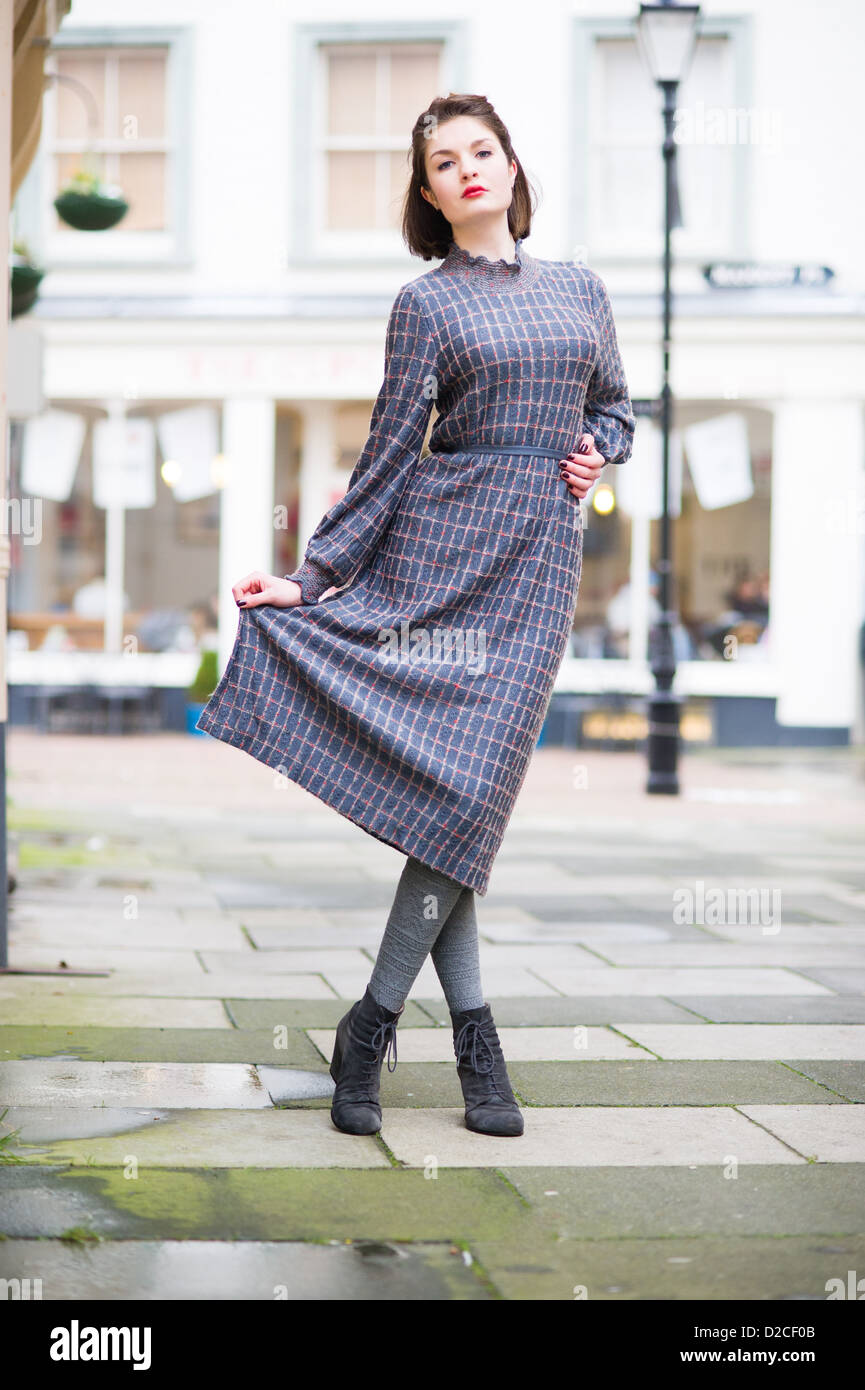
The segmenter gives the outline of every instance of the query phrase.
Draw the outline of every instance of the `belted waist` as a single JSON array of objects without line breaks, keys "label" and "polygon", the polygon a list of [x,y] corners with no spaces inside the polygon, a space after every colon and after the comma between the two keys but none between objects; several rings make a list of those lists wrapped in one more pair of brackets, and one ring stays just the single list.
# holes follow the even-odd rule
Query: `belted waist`
[{"label": "belted waist", "polygon": [[430,452],[447,454],[454,453],[463,453],[470,454],[481,453],[515,455],[535,455],[548,458],[557,459],[565,457],[568,451],[560,451],[553,448],[544,448],[526,445],[470,445],[458,447],[440,447]]}]

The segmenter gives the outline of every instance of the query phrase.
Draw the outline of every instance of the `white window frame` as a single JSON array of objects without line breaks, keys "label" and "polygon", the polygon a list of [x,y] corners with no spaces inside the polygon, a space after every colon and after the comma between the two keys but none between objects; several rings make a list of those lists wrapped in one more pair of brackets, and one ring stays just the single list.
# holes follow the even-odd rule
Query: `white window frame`
[{"label": "white window frame", "polygon": [[[573,152],[569,206],[568,245],[588,245],[590,261],[625,267],[656,267],[662,247],[663,230],[646,249],[607,242],[600,244],[592,215],[595,193],[591,186],[589,101],[571,104],[571,136]],[[731,209],[728,234],[721,241],[699,242],[687,227],[674,229],[675,255],[678,265],[700,268],[707,260],[748,258],[750,254],[749,197],[750,146],[735,144],[731,151],[733,169]],[[752,106],[752,16],[700,16],[697,37],[722,38],[728,42],[728,60],[733,66],[733,100],[737,108]],[[635,22],[630,18],[578,19],[572,21],[572,71],[583,75],[583,84],[598,100],[600,83],[590,81],[595,75],[596,40],[631,39],[636,43]],[[663,181],[662,140],[662,93],[653,83],[656,96],[657,123],[646,139],[646,149],[655,148],[659,190]],[[687,188],[682,188],[683,213],[687,219]]]},{"label": "white window frame", "polygon": [[52,41],[52,49],[66,51],[95,49],[166,48],[166,134],[154,147],[166,153],[167,169],[165,190],[168,227],[161,231],[124,231],[122,221],[117,227],[99,232],[87,232],[65,227],[54,230],[56,215],[51,165],[58,146],[55,138],[58,83],[46,83],[43,137],[36,164],[38,168],[40,240],[44,256],[55,268],[126,268],[190,263],[188,190],[189,185],[191,78],[191,46],[189,30],[181,28],[93,28],[59,31]]},{"label": "white window frame", "polygon": [[[354,137],[326,137],[327,63],[326,48],[355,46],[360,49],[442,44],[440,91],[461,90],[464,84],[463,57],[465,50],[462,23],[433,24],[297,25],[295,32],[295,100],[292,115],[295,125],[295,175],[290,182],[294,249],[291,261],[328,265],[404,262],[408,254],[398,229],[364,229],[337,231],[326,228],[326,153],[343,148],[354,151],[363,149],[364,141]],[[403,135],[377,136],[365,142],[370,150],[381,151],[376,177],[384,178],[390,149],[408,152],[410,131]],[[376,99],[383,103],[387,97],[387,80],[383,73],[389,64],[382,61],[378,66]]]}]

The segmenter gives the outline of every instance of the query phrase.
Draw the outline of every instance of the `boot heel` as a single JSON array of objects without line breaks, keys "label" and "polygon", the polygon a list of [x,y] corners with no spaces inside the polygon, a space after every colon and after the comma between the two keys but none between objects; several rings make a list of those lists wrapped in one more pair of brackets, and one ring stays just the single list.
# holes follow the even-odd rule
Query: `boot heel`
[{"label": "boot heel", "polygon": [[339,1074],[342,1062],[342,1051],[339,1040],[338,1033],[335,1040],[332,1058],[329,1069],[330,1074],[334,1082],[338,1082],[339,1078]]}]

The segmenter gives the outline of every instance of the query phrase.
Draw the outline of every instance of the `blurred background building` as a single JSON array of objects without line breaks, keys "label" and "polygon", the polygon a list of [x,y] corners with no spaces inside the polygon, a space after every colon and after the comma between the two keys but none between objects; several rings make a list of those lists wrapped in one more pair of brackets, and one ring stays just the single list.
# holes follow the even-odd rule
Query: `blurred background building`
[{"label": "blurred background building", "polygon": [[[124,716],[124,690],[150,727],[185,727],[185,705],[205,647],[217,644],[221,669],[238,625],[230,585],[249,570],[290,571],[322,514],[342,493],[363,444],[382,374],[385,321],[398,286],[433,267],[410,257],[397,232],[411,126],[431,98],[452,90],[484,92],[500,111],[540,200],[528,248],[539,259],[586,260],[607,282],[638,422],[632,462],[606,471],[585,507],[585,557],[573,636],[541,738],[585,746],[631,746],[644,733],[643,697],[652,689],[646,639],[655,604],[660,442],[650,407],[659,385],[662,186],[660,97],[641,64],[634,31],[637,4],[537,3],[530,16],[481,0],[425,13],[374,0],[364,7],[299,0],[149,0],[73,0],[44,57],[44,103],[37,150],[13,200],[12,237],[45,272],[34,305],[10,324],[10,506],[21,510],[10,536],[8,671],[11,721],[44,721],[65,690],[102,691]],[[685,739],[698,744],[842,744],[863,739],[862,628],[865,605],[865,205],[858,170],[864,16],[859,0],[830,0],[802,19],[770,0],[736,8],[704,3],[695,58],[681,93],[677,136],[683,226],[674,232],[674,555],[678,608],[677,657]],[[80,170],[98,172],[130,205],[113,228],[75,230],[57,214],[53,200]]]}]

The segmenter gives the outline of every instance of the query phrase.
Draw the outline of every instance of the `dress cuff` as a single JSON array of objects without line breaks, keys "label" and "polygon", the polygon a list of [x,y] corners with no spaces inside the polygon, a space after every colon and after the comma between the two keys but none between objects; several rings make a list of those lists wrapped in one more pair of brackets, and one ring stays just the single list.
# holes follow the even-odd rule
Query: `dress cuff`
[{"label": "dress cuff", "polygon": [[335,581],[331,575],[313,560],[305,559],[297,571],[282,577],[298,583],[301,589],[302,603],[307,604],[316,602],[325,591],[334,585]]}]

